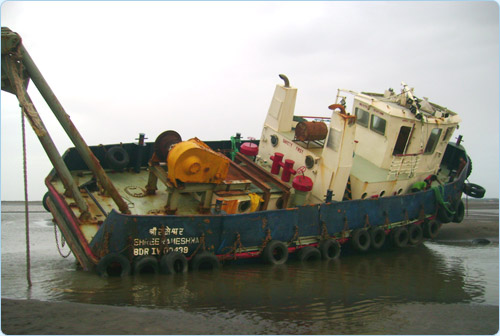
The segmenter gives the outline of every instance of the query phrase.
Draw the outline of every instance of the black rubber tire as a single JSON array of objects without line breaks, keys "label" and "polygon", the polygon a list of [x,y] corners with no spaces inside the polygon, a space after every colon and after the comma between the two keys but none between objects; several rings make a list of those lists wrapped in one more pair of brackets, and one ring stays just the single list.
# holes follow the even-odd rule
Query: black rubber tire
[{"label": "black rubber tire", "polygon": [[465,183],[464,186],[463,192],[467,195],[474,198],[483,198],[485,193],[485,189],[479,185],[471,183]]},{"label": "black rubber tire", "polygon": [[159,266],[158,262],[156,258],[152,256],[143,256],[133,261],[133,271],[134,275],[137,275],[147,273],[158,274],[159,272]]},{"label": "black rubber tire", "polygon": [[423,234],[425,238],[428,238],[433,239],[438,235],[440,227],[441,227],[441,223],[436,220],[429,220],[431,221],[426,221],[423,225]]},{"label": "black rubber tire", "polygon": [[407,226],[409,239],[408,237],[408,243],[411,245],[416,245],[420,244],[423,240],[423,230],[421,226],[414,223]]},{"label": "black rubber tire", "polygon": [[317,248],[313,246],[307,246],[299,250],[298,255],[298,260],[302,262],[317,260],[321,260],[321,253],[318,248]]},{"label": "black rubber tire", "polygon": [[472,171],[472,162],[469,156],[467,154],[467,158],[469,162],[469,166],[467,172],[466,177],[467,179],[470,175]]},{"label": "black rubber tire", "polygon": [[42,204],[44,208],[47,212],[50,212],[50,209],[49,209],[47,201],[49,197],[50,197],[49,192],[46,192],[43,197],[42,202]]},{"label": "black rubber tire", "polygon": [[465,207],[464,203],[462,199],[460,199],[455,210],[455,213],[453,217],[452,221],[456,223],[460,223],[463,221],[465,214]]},{"label": "black rubber tire", "polygon": [[115,170],[120,171],[127,167],[130,161],[129,155],[127,152],[123,147],[119,146],[115,146],[108,149],[106,153],[105,158],[110,167]]},{"label": "black rubber tire", "polygon": [[99,260],[98,265],[97,263],[96,269],[97,273],[102,277],[115,276],[120,276],[122,277],[130,275],[131,270],[131,266],[129,261],[124,255],[117,253],[110,253]]},{"label": "black rubber tire", "polygon": [[376,250],[381,248],[384,245],[386,237],[385,231],[383,228],[379,227],[373,227],[369,229],[369,231],[371,244],[371,248]]},{"label": "black rubber tire", "polygon": [[351,238],[351,243],[352,245],[357,251],[364,252],[368,250],[371,244],[371,242],[370,235],[366,229],[357,229],[353,231]]},{"label": "black rubber tire", "polygon": [[440,205],[438,209],[437,216],[438,220],[442,223],[448,223],[452,221],[453,217],[453,216],[444,206]]},{"label": "black rubber tire", "polygon": [[214,271],[219,269],[220,268],[220,264],[218,259],[215,254],[211,253],[207,251],[205,251],[195,255],[191,260],[190,265],[191,266],[191,270],[196,271],[207,270]]},{"label": "black rubber tire", "polygon": [[186,273],[188,270],[188,263],[187,259],[184,254],[176,251],[172,251],[167,254],[162,256],[160,260],[160,270],[162,274],[175,274]]},{"label": "black rubber tire", "polygon": [[406,247],[408,243],[409,239],[409,233],[406,227],[398,227],[394,229],[393,229],[391,233],[392,233],[392,241],[394,245],[395,246],[399,248]]},{"label": "black rubber tire", "polygon": [[286,245],[282,242],[278,240],[272,240],[267,243],[262,253],[262,257],[265,263],[273,265],[278,265],[285,264],[288,259],[288,249]]},{"label": "black rubber tire", "polygon": [[326,239],[322,241],[321,241],[319,245],[319,250],[323,259],[325,260],[329,260],[336,259],[340,256],[341,248],[341,247],[337,240],[333,239]]}]

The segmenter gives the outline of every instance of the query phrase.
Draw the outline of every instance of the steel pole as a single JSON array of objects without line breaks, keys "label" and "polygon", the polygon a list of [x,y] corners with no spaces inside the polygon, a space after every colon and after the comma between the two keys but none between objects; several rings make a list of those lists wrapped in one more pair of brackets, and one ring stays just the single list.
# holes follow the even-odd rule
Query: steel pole
[{"label": "steel pole", "polygon": [[112,198],[119,208],[122,213],[130,213],[127,204],[120,195],[100,164],[99,161],[92,152],[60,103],[23,45],[21,43],[20,50],[22,57],[22,62],[26,69],[31,79],[43,97],[65,131],[75,146],[81,157],[94,174],[106,193]]},{"label": "steel pole", "polygon": [[34,131],[39,139],[41,144],[48,156],[66,190],[70,192],[82,214],[82,217],[89,216],[88,207],[80,192],[78,187],[73,179],[71,174],[60,155],[56,147],[31,100],[26,90],[23,86],[23,82],[16,67],[17,63],[10,56],[4,55],[2,64],[6,66],[6,72],[12,87],[20,103],[22,109]]}]

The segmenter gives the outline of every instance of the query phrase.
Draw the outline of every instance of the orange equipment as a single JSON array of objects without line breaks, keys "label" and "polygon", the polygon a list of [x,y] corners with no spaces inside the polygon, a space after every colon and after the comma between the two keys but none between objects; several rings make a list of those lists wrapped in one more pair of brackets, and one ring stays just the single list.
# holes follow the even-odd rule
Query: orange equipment
[{"label": "orange equipment", "polygon": [[215,152],[207,145],[197,138],[192,139],[178,143],[173,146],[168,154],[167,160],[168,174],[168,180],[176,187],[178,187],[178,181],[186,183],[212,183],[219,184],[226,178],[230,163],[228,158],[221,154]]}]

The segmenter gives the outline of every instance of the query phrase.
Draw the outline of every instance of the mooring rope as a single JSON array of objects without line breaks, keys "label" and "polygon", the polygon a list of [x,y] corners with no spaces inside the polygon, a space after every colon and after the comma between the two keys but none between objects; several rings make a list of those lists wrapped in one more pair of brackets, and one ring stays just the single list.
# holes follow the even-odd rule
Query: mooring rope
[{"label": "mooring rope", "polygon": [[25,124],[24,113],[24,108],[21,109],[22,133],[23,155],[23,165],[24,185],[25,207],[25,224],[26,246],[26,255],[27,269],[26,273],[28,285],[28,288],[32,286],[30,270],[30,254],[29,219],[28,193],[27,171],[27,167],[26,144]]},{"label": "mooring rope", "polygon": [[453,215],[456,213],[448,207],[452,205],[449,202],[445,201],[444,200],[444,187],[441,185],[437,186],[432,188],[435,194],[438,204],[442,206],[449,214]]}]

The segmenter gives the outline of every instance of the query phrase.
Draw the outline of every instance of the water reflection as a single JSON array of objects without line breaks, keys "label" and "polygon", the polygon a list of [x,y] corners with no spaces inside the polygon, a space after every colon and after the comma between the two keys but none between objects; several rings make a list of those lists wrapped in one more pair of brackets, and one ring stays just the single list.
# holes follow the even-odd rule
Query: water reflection
[{"label": "water reflection", "polygon": [[418,247],[363,255],[354,255],[328,262],[320,261],[304,264],[293,261],[286,265],[272,266],[257,264],[227,266],[219,272],[201,272],[175,276],[149,275],[102,279],[90,273],[77,272],[66,278],[63,288],[55,289],[57,299],[61,299],[89,303],[163,307],[193,311],[216,309],[220,311],[256,311],[264,317],[321,320],[334,318],[338,315],[369,314],[378,309],[380,303],[426,302],[449,303],[481,301],[485,294],[485,282],[479,280],[484,274],[471,275],[465,268],[460,257],[445,257],[432,248],[423,245]]}]

